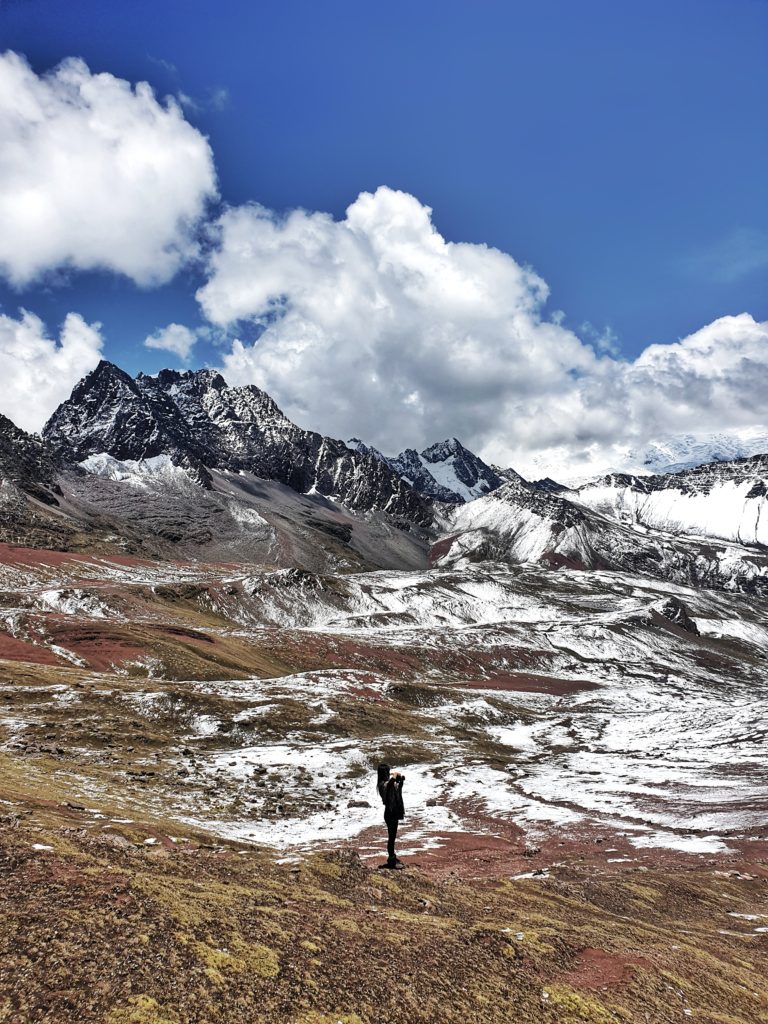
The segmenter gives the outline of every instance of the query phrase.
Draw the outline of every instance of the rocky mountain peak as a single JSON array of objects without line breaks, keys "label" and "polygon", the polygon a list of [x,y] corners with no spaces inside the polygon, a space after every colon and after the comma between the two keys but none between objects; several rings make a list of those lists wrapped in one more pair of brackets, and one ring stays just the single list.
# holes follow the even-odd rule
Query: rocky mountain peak
[{"label": "rocky mountain peak", "polygon": [[177,464],[195,471],[202,483],[206,481],[203,453],[190,437],[183,418],[177,406],[155,378],[142,375],[135,380],[114,364],[102,360],[95,369],[78,383],[69,399],[60,405],[43,429],[43,437],[63,458],[79,462],[91,455],[106,453],[120,460],[141,460],[167,453]]},{"label": "rocky mountain peak", "polygon": [[414,488],[436,500],[455,504],[470,501],[499,487],[505,481],[496,471],[468,449],[466,449],[457,438],[452,437],[429,446],[420,453],[413,449],[406,449],[389,462]]},{"label": "rocky mountain peak", "polygon": [[[164,391],[171,391],[175,388],[192,391],[203,391],[210,389],[221,391],[227,388],[227,384],[220,372],[210,369],[189,370],[181,371],[170,369],[163,369],[154,377]],[[137,382],[153,379],[149,375],[139,374],[137,378]]]},{"label": "rocky mountain peak", "polygon": [[139,395],[139,390],[137,384],[131,376],[116,365],[106,360],[102,359],[93,370],[80,380],[73,390],[70,400],[81,400],[92,401],[94,395],[104,396],[122,394],[128,394]]},{"label": "rocky mountain peak", "polygon": [[424,449],[421,454],[428,462],[441,462],[452,456],[464,454],[474,457],[470,451],[465,448],[457,438],[453,437],[436,443]]},{"label": "rocky mountain peak", "polygon": [[138,461],[166,454],[175,465],[189,469],[204,486],[211,483],[210,470],[245,471],[266,479],[279,481],[302,493],[317,491],[357,511],[385,511],[412,523],[428,524],[432,517],[429,501],[406,485],[389,466],[372,455],[352,450],[341,442],[300,428],[284,415],[272,398],[254,385],[232,387],[214,370],[181,371],[164,370],[153,376],[140,374],[135,380],[112,364],[103,362],[76,387],[71,398],[59,407],[44,428],[45,437],[55,451],[76,462],[104,453],[120,461]]},{"label": "rocky mountain peak", "polygon": [[357,437],[353,437],[346,442],[348,447],[362,455],[370,455],[389,466],[391,465],[391,461],[377,448],[367,444]]}]

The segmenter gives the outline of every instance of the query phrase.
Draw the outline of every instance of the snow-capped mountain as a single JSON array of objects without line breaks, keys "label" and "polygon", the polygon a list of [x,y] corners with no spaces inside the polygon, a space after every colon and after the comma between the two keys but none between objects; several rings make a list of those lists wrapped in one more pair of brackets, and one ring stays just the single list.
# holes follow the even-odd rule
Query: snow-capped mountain
[{"label": "snow-capped mountain", "polygon": [[569,493],[570,499],[623,523],[637,525],[675,535],[692,535],[715,538],[747,545],[768,546],[768,455],[760,455],[728,462],[714,462],[676,473],[642,476],[612,474]]},{"label": "snow-capped mountain", "polygon": [[632,522],[626,522],[563,496],[531,487],[527,483],[513,481],[484,497],[455,509],[451,515],[447,534],[432,547],[432,564],[451,565],[484,561],[501,561],[513,564],[538,563],[558,567],[617,570],[664,579],[695,586],[721,588],[768,594],[768,552],[753,552],[745,548],[709,543],[686,536],[674,537]]},{"label": "snow-capped mountain", "polygon": [[45,439],[61,456],[79,463],[103,453],[121,461],[139,461],[167,455],[173,464],[189,469],[201,483],[210,487],[212,469],[249,472],[263,479],[280,481],[300,493],[321,493],[356,511],[380,510],[417,524],[428,524],[433,516],[428,502],[400,479],[390,467],[375,456],[351,450],[341,442],[301,428],[290,421],[269,396],[255,386],[229,387],[217,372],[209,370],[179,372],[165,369],[155,376],[140,375],[135,379],[111,363],[104,361],[74,389],[71,397],[56,410],[42,432]]},{"label": "snow-capped mountain", "polygon": [[458,503],[471,501],[501,486],[503,480],[493,469],[465,447],[454,437],[432,445],[420,453],[408,448],[389,463],[418,491],[437,500]]},{"label": "snow-capped mountain", "polygon": [[[433,564],[493,561],[628,572],[700,587],[762,592],[768,588],[768,456],[712,463],[678,473],[649,476],[611,475],[572,491],[549,479],[529,483],[514,471],[491,468],[454,438],[418,452],[408,449],[393,460],[355,438],[349,446],[296,426],[256,386],[231,388],[216,371],[161,371],[158,375],[133,377],[103,361],[55,412],[39,440],[19,431],[7,420],[0,420],[0,475],[5,479],[4,536],[18,543],[79,544],[89,532],[120,549],[162,551],[181,546],[222,556],[239,553],[273,564],[304,567],[384,565],[403,568],[424,565],[429,542]],[[25,493],[50,504],[62,499],[55,517],[24,497]],[[449,505],[435,517],[432,501]]]},{"label": "snow-capped mountain", "polygon": [[488,465],[476,455],[465,447],[455,437],[433,444],[420,452],[410,448],[393,457],[387,457],[377,449],[356,438],[350,440],[349,445],[362,454],[369,454],[384,462],[401,476],[403,480],[420,493],[436,501],[454,504],[465,503],[490,492],[503,484],[505,479],[520,478],[513,470],[500,471]]},{"label": "snow-capped mountain", "polygon": [[768,453],[768,430],[763,426],[718,433],[676,435],[657,439],[646,445],[634,447],[616,444],[609,452],[599,448],[584,450],[578,459],[564,449],[538,454],[530,454],[521,463],[527,479],[548,476],[571,489],[577,489],[608,474],[623,474],[639,476],[673,473],[711,463],[732,461]]},{"label": "snow-capped mountain", "polygon": [[681,435],[652,443],[642,450],[629,452],[628,462],[637,466],[636,472],[648,471],[655,474],[673,473],[709,463],[730,461],[768,453],[768,433],[759,427],[730,433],[715,433],[703,435]]}]

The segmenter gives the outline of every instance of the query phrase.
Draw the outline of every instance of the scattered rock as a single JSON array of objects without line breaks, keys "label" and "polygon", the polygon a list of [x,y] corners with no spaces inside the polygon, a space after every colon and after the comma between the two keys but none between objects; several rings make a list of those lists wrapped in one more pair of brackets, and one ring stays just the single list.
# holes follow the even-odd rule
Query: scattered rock
[{"label": "scattered rock", "polygon": [[654,611],[687,632],[697,636],[700,634],[697,624],[691,617],[685,605],[677,597],[671,596],[665,600],[655,603],[652,607],[652,611]]}]

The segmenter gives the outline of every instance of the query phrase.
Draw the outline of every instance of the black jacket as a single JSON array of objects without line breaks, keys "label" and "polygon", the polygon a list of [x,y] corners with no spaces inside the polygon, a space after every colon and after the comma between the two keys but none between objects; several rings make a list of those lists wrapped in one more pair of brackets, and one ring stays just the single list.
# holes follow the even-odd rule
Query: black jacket
[{"label": "black jacket", "polygon": [[383,781],[378,783],[378,790],[384,805],[384,817],[385,821],[390,820],[398,821],[404,819],[404,806],[402,794],[403,778],[401,777],[397,779],[391,777],[385,782]]}]

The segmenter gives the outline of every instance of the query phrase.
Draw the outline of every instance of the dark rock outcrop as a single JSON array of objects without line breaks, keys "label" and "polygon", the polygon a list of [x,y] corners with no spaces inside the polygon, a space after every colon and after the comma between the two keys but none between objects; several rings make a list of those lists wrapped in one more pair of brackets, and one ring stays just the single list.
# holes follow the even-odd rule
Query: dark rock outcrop
[{"label": "dark rock outcrop", "polygon": [[49,447],[38,437],[28,434],[19,428],[8,418],[0,414],[0,478],[8,480],[20,490],[48,505],[58,505],[57,495],[61,493],[55,479],[56,471],[55,460]]},{"label": "dark rock outcrop", "polygon": [[261,478],[281,482],[301,493],[320,493],[358,512],[385,511],[401,522],[428,525],[433,517],[429,501],[414,491],[384,462],[372,454],[352,450],[341,442],[301,428],[288,419],[269,396],[255,386],[229,387],[221,375],[212,370],[184,371],[163,370],[156,376],[140,375],[134,379],[112,364],[104,361],[74,389],[72,397],[58,408],[44,428],[44,437],[56,451],[76,462],[104,452],[119,460],[139,460],[164,455],[192,472],[203,485],[211,483],[209,469],[250,472]]},{"label": "dark rock outcrop", "polygon": [[661,616],[685,631],[697,636],[701,634],[696,623],[691,617],[684,603],[674,596],[671,596],[653,606],[653,610]]}]

